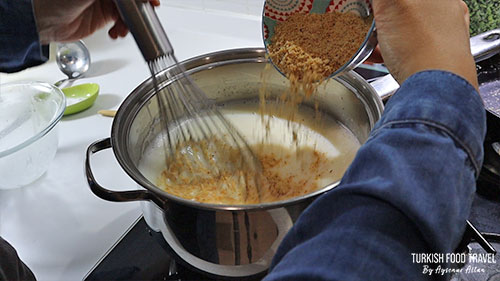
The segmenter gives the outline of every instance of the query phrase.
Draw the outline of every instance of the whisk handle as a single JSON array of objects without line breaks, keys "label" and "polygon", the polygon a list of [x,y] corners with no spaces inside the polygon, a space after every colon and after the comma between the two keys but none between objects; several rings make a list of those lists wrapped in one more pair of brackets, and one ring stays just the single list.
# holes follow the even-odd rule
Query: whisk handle
[{"label": "whisk handle", "polygon": [[173,54],[173,49],[153,7],[149,2],[134,0],[114,0],[122,18],[132,34],[142,54],[147,62],[152,61],[160,57]]}]

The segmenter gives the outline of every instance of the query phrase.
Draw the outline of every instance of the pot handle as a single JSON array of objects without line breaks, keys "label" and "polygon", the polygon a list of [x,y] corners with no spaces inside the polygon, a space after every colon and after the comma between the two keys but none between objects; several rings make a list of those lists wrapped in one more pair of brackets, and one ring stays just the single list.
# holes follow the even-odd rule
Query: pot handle
[{"label": "pot handle", "polygon": [[[495,29],[480,34],[470,38],[471,52],[476,62],[479,62],[487,59],[500,52],[500,29]],[[376,91],[382,100],[386,100],[391,96],[399,89],[399,85],[397,81],[393,78],[391,74],[387,74],[387,75],[375,80],[370,83]]]},{"label": "pot handle", "polygon": [[387,100],[390,97],[398,90],[400,86],[398,82],[395,80],[391,74],[387,74],[387,75],[381,77],[371,82],[370,83],[373,88],[374,88],[376,92],[383,101]]},{"label": "pot handle", "polygon": [[500,28],[485,32],[470,38],[471,52],[473,56],[476,62],[481,62],[479,61],[485,60],[500,52]]},{"label": "pot handle", "polygon": [[112,147],[111,143],[110,138],[105,138],[107,139],[100,140],[93,143],[87,149],[85,165],[85,170],[87,181],[93,193],[97,196],[103,199],[108,201],[119,202],[134,201],[145,200],[150,200],[154,201],[155,197],[149,191],[145,190],[123,191],[113,191],[109,190],[98,184],[93,174],[90,163],[90,159],[92,155],[102,150],[107,149]]}]

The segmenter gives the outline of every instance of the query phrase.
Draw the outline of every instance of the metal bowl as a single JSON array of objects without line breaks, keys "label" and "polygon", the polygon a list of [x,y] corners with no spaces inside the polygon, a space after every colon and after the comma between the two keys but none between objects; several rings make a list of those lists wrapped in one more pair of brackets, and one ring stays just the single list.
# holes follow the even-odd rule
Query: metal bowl
[{"label": "metal bowl", "polygon": [[[103,199],[111,201],[143,201],[143,212],[148,225],[155,231],[160,231],[168,244],[183,261],[202,271],[215,275],[237,278],[259,274],[266,271],[279,244],[300,214],[317,196],[335,187],[339,182],[332,183],[313,193],[283,201],[251,205],[220,205],[201,203],[176,197],[155,186],[145,175],[149,172],[140,167],[141,160],[145,157],[146,149],[162,131],[158,119],[159,112],[152,80],[148,79],[136,88],[122,104],[115,117],[112,128],[111,137],[94,143],[87,149],[86,171],[88,181],[92,191]],[[249,48],[223,51],[200,56],[181,63],[197,84],[209,97],[219,103],[239,100],[258,99],[262,72],[269,63],[266,57],[264,48]],[[383,105],[375,90],[362,78],[354,72],[349,72],[335,78],[320,88],[315,98],[323,114],[327,114],[351,130],[361,143],[365,141],[375,123],[381,116]],[[91,155],[110,146],[122,168],[139,184],[140,189],[132,191],[122,192],[111,191],[99,185],[94,178],[90,164]],[[271,99],[289,88],[289,81],[271,67],[267,77],[267,87]],[[162,81],[159,87],[168,87],[171,81]],[[150,163],[146,169],[157,169],[154,163]]]}]

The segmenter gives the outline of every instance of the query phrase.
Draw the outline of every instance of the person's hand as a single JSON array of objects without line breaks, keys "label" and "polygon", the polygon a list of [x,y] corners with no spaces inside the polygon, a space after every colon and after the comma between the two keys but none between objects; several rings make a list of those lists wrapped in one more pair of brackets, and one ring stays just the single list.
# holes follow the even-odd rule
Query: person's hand
[{"label": "person's hand", "polygon": [[471,83],[474,87],[478,88],[477,75],[474,60],[471,54],[469,37],[469,14],[466,4],[461,0],[373,0],[374,13],[380,50],[385,64],[391,73],[400,84],[410,76],[420,71],[434,69],[452,72],[462,77]]},{"label": "person's hand", "polygon": [[[113,0],[80,0],[76,1],[62,0],[33,0],[34,11],[41,44],[47,44],[51,42],[61,42],[74,41],[85,37],[93,33],[110,22],[114,22],[114,24],[108,33],[113,39],[126,36],[129,30],[121,19]],[[152,0],[152,5],[157,6],[160,4],[160,0]]]}]

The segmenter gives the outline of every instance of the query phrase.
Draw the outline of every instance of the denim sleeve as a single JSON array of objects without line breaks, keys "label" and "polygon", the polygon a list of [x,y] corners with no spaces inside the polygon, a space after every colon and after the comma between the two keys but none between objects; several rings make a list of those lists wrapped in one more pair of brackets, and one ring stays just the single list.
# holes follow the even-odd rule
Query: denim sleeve
[{"label": "denim sleeve", "polygon": [[373,129],[367,142],[361,147],[338,187],[316,199],[304,212],[279,247],[266,280],[423,280],[434,279],[422,274],[422,265],[413,263],[411,253],[449,253],[455,249],[463,234],[471,206],[476,177],[482,164],[483,153],[482,146],[486,131],[486,119],[484,107],[477,91],[466,81],[451,73],[440,71],[426,71],[415,74],[407,80],[390,100],[382,117]]},{"label": "denim sleeve", "polygon": [[19,71],[29,67],[38,65],[48,60],[49,49],[48,45],[42,46],[40,44],[31,0],[0,0],[0,72],[5,72],[9,73]]}]

